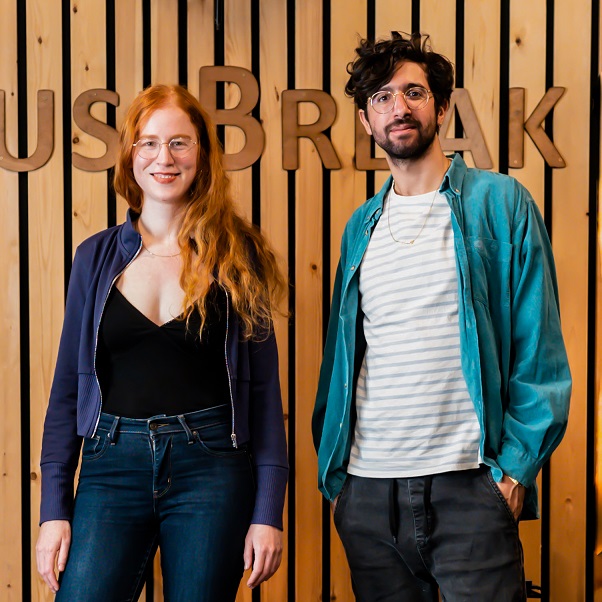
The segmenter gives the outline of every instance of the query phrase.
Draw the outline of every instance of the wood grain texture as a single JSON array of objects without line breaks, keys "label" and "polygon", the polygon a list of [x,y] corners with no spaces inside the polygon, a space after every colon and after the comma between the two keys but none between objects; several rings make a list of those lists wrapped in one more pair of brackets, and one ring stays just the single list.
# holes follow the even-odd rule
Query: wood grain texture
[{"label": "wood grain texture", "polygon": [[[295,527],[296,565],[296,599],[311,602],[321,600],[321,568],[322,522],[321,517],[322,499],[316,488],[317,463],[311,435],[311,418],[322,353],[322,223],[322,166],[315,148],[307,139],[300,139],[299,144],[300,169],[296,173],[295,207],[296,266],[295,324],[296,356],[295,376],[296,406],[295,417],[296,439],[295,459],[296,523]],[[308,0],[296,5],[295,74],[295,85],[297,89],[322,87],[322,38],[320,28],[315,26],[322,21],[322,3],[318,0]],[[300,123],[313,123],[316,119],[315,106],[300,106]]]},{"label": "wood grain texture", "polygon": [[[499,52],[500,44],[500,0],[465,0],[464,87],[468,89],[493,163],[493,169],[497,170],[499,163],[499,84],[500,62]],[[465,153],[465,160],[469,166],[474,165],[470,153]]]},{"label": "wood grain texture", "polygon": [[[2,337],[0,348],[0,597],[7,602],[18,602],[22,600],[21,482],[20,377],[20,338],[19,315],[20,296],[19,259],[19,216],[18,212],[19,188],[17,173],[0,169],[0,270],[0,330]],[[17,84],[17,41],[16,28],[6,27],[0,40],[0,89],[5,91],[5,133],[7,147],[13,156],[17,156],[18,143],[17,112],[18,93]],[[6,24],[16,23],[16,3],[12,2],[7,6],[2,6],[2,18]]]},{"label": "wood grain texture", "polygon": [[[34,547],[38,531],[40,492],[40,462],[42,430],[56,358],[64,310],[64,287],[63,176],[62,152],[55,152],[45,167],[28,175],[29,207],[29,258],[30,382],[30,442],[31,503],[32,597],[36,600],[52,600],[52,596],[35,572]],[[61,2],[57,0],[27,0],[27,56],[28,90],[49,89],[54,90],[56,106],[61,106],[62,100],[61,54],[62,50],[61,25]],[[35,147],[36,117],[37,113],[34,103],[28,102],[28,130],[30,149]],[[59,110],[55,114],[55,148],[62,149],[62,115]],[[28,101],[34,97],[29,95]]]},{"label": "wood grain texture", "polygon": [[585,0],[576,5],[567,0],[556,0],[555,5],[554,55],[554,84],[565,86],[568,90],[554,112],[554,139],[566,160],[568,168],[553,171],[552,241],[557,265],[563,330],[573,377],[573,391],[568,429],[562,443],[551,460],[550,602],[576,602],[585,599],[585,566],[586,442],[584,436],[587,424],[586,405],[586,343],[588,339],[587,321],[588,179],[589,130],[590,108],[589,71],[590,41],[588,35],[566,36],[567,31],[589,32],[591,24],[591,1]]},{"label": "wood grain texture", "polygon": [[[224,0],[225,64],[243,67],[251,71],[251,0]],[[252,222],[252,167],[242,170],[229,172],[233,195],[238,209],[248,220]],[[226,126],[225,139],[225,153],[237,153],[245,146],[245,135],[239,128]],[[225,91],[225,109],[233,108],[238,105],[240,98],[240,90],[235,84],[227,83]]]},{"label": "wood grain texture", "polygon": [[[90,0],[86,2],[72,1],[71,26],[71,93],[73,101],[83,92],[89,89],[106,87],[106,24],[104,0]],[[72,167],[72,225],[73,251],[84,240],[93,234],[107,227],[107,179],[106,172],[88,172]],[[99,157],[105,153],[105,145],[99,140],[82,131],[83,130],[72,121],[72,135],[73,151],[87,157]],[[106,123],[106,103],[94,103],[91,108],[90,114],[96,119]],[[95,27],[89,27],[89,23],[94,23]]]},{"label": "wood grain texture", "polygon": [[188,88],[195,97],[199,98],[199,71],[201,67],[214,65],[214,0],[188,0],[188,21],[187,25],[188,45]]},{"label": "wood grain texture", "polygon": [[[324,245],[330,244],[330,289],[323,294],[331,294],[340,254],[340,244],[344,228],[353,211],[366,200],[366,172],[355,170],[354,128],[357,109],[353,100],[345,96],[344,90],[348,77],[345,66],[354,59],[355,51],[360,38],[367,35],[367,15],[364,0],[353,0],[343,3],[335,2],[331,4],[331,59],[330,92],[337,104],[338,112],[336,121],[331,130],[331,138],[342,165],[341,170],[330,171],[330,198],[323,201],[330,204],[330,239],[324,241]],[[331,568],[330,596],[332,600],[354,600],[349,570],[342,544],[331,519],[330,524],[330,564]]]},{"label": "wood grain texture", "polygon": [[[261,0],[259,33],[260,51],[260,115],[266,136],[265,147],[260,166],[261,202],[260,207],[262,232],[275,250],[283,274],[288,276],[288,234],[287,173],[282,169],[281,148],[280,98],[287,81],[286,51],[287,45],[286,17],[286,4],[280,0]],[[275,329],[279,352],[279,367],[284,413],[287,419],[289,414],[288,394],[289,388],[289,338],[287,313],[289,300],[287,295],[283,300],[281,308],[283,315],[275,315]],[[284,512],[284,547],[282,563],[276,575],[261,586],[261,598],[269,601],[286,600],[288,581],[287,574],[289,558],[288,533],[292,527],[288,522],[288,494]],[[285,425],[288,436],[289,422],[286,418]]]},{"label": "wood grain texture", "polygon": [[[596,515],[598,518],[596,528],[596,537],[594,563],[594,601],[599,602],[602,598],[602,521],[600,517],[602,513],[602,361],[602,328],[599,321],[602,317],[602,229],[598,224],[597,235],[596,272],[596,358],[598,358],[596,365],[595,392],[595,410],[596,414],[595,435],[595,454]],[[598,66],[602,66],[602,11],[600,11],[598,25]],[[600,130],[598,134],[602,141],[602,108],[600,108]],[[602,174],[602,153],[599,158],[598,174]],[[598,192],[598,204],[600,198]]]},{"label": "wood grain texture", "polygon": [[151,84],[178,84],[178,13],[176,9],[177,4],[176,0],[151,0]]},{"label": "wood grain texture", "polygon": [[[138,0],[127,0],[115,2],[115,74],[116,90],[119,95],[120,103],[116,110],[116,124],[118,131],[125,118],[126,113],[135,96],[141,91],[143,86],[142,63],[142,6]],[[118,224],[125,221],[128,205],[123,197],[117,197],[116,202],[116,220]]]}]

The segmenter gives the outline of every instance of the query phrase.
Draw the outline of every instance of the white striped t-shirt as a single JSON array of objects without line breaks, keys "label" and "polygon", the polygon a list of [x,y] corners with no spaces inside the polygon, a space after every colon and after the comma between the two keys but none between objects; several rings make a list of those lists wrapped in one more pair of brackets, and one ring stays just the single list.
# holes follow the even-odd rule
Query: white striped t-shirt
[{"label": "white striped t-shirt", "polygon": [[[444,196],[436,192],[410,197],[401,197],[391,190],[385,201],[383,213],[375,228],[360,268],[361,307],[364,314],[364,330],[367,346],[356,388],[357,417],[348,470],[352,474],[369,477],[409,477],[474,468],[479,465],[480,426],[461,369],[458,314],[458,286],[450,208]],[[404,241],[416,239],[413,245],[404,245],[392,239]]]}]

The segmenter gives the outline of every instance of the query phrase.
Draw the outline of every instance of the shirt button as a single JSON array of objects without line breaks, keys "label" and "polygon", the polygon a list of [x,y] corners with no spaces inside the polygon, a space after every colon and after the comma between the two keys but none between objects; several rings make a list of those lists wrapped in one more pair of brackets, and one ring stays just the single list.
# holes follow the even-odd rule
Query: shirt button
[{"label": "shirt button", "polygon": [[355,265],[352,265],[350,269],[351,269],[352,272],[355,268]]},{"label": "shirt button", "polygon": [[344,388],[347,388],[347,383],[345,383],[344,386]]}]

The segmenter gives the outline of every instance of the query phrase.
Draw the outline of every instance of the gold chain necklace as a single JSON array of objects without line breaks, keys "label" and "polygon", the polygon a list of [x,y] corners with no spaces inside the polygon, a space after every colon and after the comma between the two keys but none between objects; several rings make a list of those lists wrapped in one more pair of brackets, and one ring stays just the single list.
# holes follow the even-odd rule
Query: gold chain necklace
[{"label": "gold chain necklace", "polygon": [[154,257],[165,258],[171,258],[176,257],[180,255],[182,251],[181,250],[178,252],[174,254],[165,255],[154,253],[151,251],[142,243],[142,248],[146,251],[152,256]]},{"label": "gold chain necklace", "polygon": [[429,217],[434,204],[435,199],[438,192],[437,188],[434,193],[427,213],[420,229],[417,234],[413,239],[409,241],[405,241],[397,239],[393,234],[390,222],[391,193],[390,192],[387,207],[387,220],[389,232],[392,239],[397,243],[409,246],[414,244],[414,243],[421,234],[425,227]]},{"label": "gold chain necklace", "polygon": [[397,243],[409,246],[414,244],[423,231],[425,227],[433,207],[437,195],[445,177],[451,161],[447,158],[447,166],[445,170],[441,181],[439,185],[435,190],[427,213],[424,221],[417,235],[411,241],[403,241],[395,238],[392,231],[390,221],[390,213],[391,197],[394,192],[395,185],[394,181],[389,195],[387,207],[387,220],[389,232],[392,239]]}]

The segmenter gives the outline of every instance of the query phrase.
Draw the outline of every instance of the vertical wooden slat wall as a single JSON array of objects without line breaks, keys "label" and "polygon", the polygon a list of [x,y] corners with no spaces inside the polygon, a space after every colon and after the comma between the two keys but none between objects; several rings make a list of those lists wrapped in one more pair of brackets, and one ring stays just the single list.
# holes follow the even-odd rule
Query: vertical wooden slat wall
[{"label": "vertical wooden slat wall", "polygon": [[[294,481],[296,520],[294,529],[295,537],[295,600],[317,600],[321,598],[322,569],[321,552],[322,530],[322,501],[316,490],[317,464],[311,437],[311,402],[317,387],[317,379],[322,349],[322,243],[323,203],[322,192],[323,180],[322,167],[315,148],[306,138],[299,141],[299,169],[296,173],[293,193],[295,213],[288,218],[294,220],[290,233],[294,230],[295,252],[294,272],[295,374],[288,377],[295,379],[295,471],[292,477]],[[303,2],[288,3],[289,9],[295,10],[294,85],[296,89],[322,89],[323,75],[322,0],[307,0]],[[298,109],[299,121],[306,124],[317,120],[316,106],[302,102]]]},{"label": "vertical wooden slat wall", "polygon": [[[431,35],[433,47],[456,63],[462,86],[468,90],[495,169],[506,170],[528,187],[544,215],[557,259],[563,326],[575,382],[567,436],[539,480],[543,521],[521,524],[527,579],[542,586],[544,599],[560,602],[591,601],[602,588],[602,563],[594,561],[595,493],[593,455],[602,456],[600,437],[600,373],[602,297],[601,269],[602,238],[592,239],[597,217],[595,190],[601,165],[591,166],[589,156],[600,156],[599,58],[600,0],[447,0],[59,0],[0,0],[3,34],[0,38],[0,90],[4,92],[5,143],[10,156],[31,157],[38,144],[38,90],[53,91],[53,155],[40,169],[19,173],[0,167],[0,600],[52,600],[36,574],[34,561],[39,507],[41,434],[64,311],[65,280],[75,247],[87,236],[125,218],[125,200],[113,198],[108,171],[84,171],[72,165],[72,151],[89,158],[102,156],[106,146],[73,121],[72,104],[86,90],[113,86],[120,99],[115,111],[98,102],[89,110],[96,120],[121,124],[131,99],[149,82],[184,83],[198,97],[201,67],[220,64],[248,68],[259,82],[260,100],[255,112],[265,132],[265,149],[257,164],[230,174],[240,211],[258,224],[272,243],[292,283],[289,296],[276,322],[292,481],[285,511],[285,549],[283,565],[275,577],[253,594],[242,584],[236,602],[353,601],[348,568],[328,508],[316,489],[316,460],[309,427],[343,226],[355,208],[382,185],[388,173],[357,170],[354,130],[355,106],[342,92],[347,78],[345,70],[360,37],[416,27]],[[299,140],[299,167],[295,172],[282,169],[282,95],[287,89],[324,90],[334,98],[338,116],[328,132],[342,168],[327,171],[314,144],[307,137]],[[507,156],[507,87],[525,89],[525,121],[551,85],[567,90],[543,125],[567,163],[564,169],[552,169],[524,131],[524,166],[512,169]],[[226,126],[223,130],[226,153],[235,153],[246,144],[242,131]],[[155,575],[148,582],[140,601],[162,600],[160,570],[155,562]],[[299,124],[310,124],[318,118],[318,106],[303,101],[298,108]],[[234,108],[241,96],[236,84],[224,84],[223,108]],[[470,152],[463,153],[469,165],[475,162]],[[447,137],[458,135],[452,124]]]},{"label": "vertical wooden slat wall", "polygon": [[[556,255],[563,326],[574,381],[570,421],[565,439],[551,463],[550,486],[550,514],[551,518],[550,541],[550,573],[554,581],[553,600],[583,599],[585,593],[586,485],[585,472],[587,450],[584,444],[584,434],[587,430],[586,412],[587,356],[588,326],[587,317],[588,265],[586,260],[588,249],[589,174],[588,145],[591,99],[589,80],[589,66],[592,42],[589,35],[567,35],[567,32],[588,32],[591,28],[591,0],[582,0],[577,11],[570,0],[556,0],[554,8],[554,84],[566,87],[566,92],[555,113],[554,138],[567,163],[567,169],[554,170],[552,182],[551,237]],[[563,575],[562,579],[555,580],[555,575]]]},{"label": "vertical wooden slat wall", "polygon": [[[19,244],[20,240],[19,221],[19,174],[0,169],[0,188],[4,194],[0,204],[0,281],[3,292],[0,296],[0,331],[4,340],[0,348],[0,594],[9,602],[19,602],[22,598],[22,544],[21,481],[23,474],[21,466],[20,357],[20,303]],[[0,36],[0,55],[3,59],[0,63],[0,89],[4,91],[6,147],[13,156],[18,156],[18,137],[17,7],[15,2],[3,8],[6,35]]]},{"label": "vertical wooden slat wall", "polygon": [[[260,106],[260,116],[266,135],[264,152],[260,161],[260,221],[263,232],[271,242],[276,253],[283,273],[288,273],[289,263],[288,204],[287,173],[282,168],[282,135],[280,98],[287,87],[287,58],[285,50],[288,44],[287,29],[287,5],[280,0],[261,0],[259,4],[259,31],[254,34],[259,45],[259,65],[261,97]],[[289,299],[287,294],[275,319],[275,329],[280,352],[280,377],[286,428],[288,435],[290,426],[289,391],[289,367],[288,360],[289,328],[288,323]],[[285,538],[281,568],[272,579],[261,585],[261,598],[265,600],[287,600],[288,594],[289,556],[289,539]],[[289,523],[287,498],[284,514],[284,529],[288,534],[295,524]]]},{"label": "vertical wooden slat wall", "polygon": [[[38,513],[41,481],[39,467],[41,444],[42,424],[51,384],[63,317],[64,296],[64,226],[62,198],[63,194],[63,157],[60,151],[54,153],[44,168],[27,174],[28,197],[20,201],[28,203],[28,221],[27,226],[29,265],[28,275],[21,273],[20,277],[29,279],[29,340],[25,341],[22,333],[21,344],[29,344],[29,382],[30,406],[21,410],[30,412],[30,456],[20,460],[30,465],[31,483],[30,539],[28,543],[32,565],[35,559],[34,545],[37,534]],[[30,153],[37,147],[37,112],[35,103],[36,91],[46,89],[54,91],[55,111],[55,148],[62,149],[62,124],[61,111],[55,110],[62,105],[62,78],[61,74],[62,54],[62,35],[70,35],[62,31],[61,5],[58,0],[28,0],[26,4],[27,100],[28,145]],[[51,598],[37,577],[31,573],[31,592],[34,599]],[[21,311],[26,310],[21,299]]]},{"label": "vertical wooden slat wall", "polygon": [[[525,113],[529,116],[545,92],[546,8],[546,0],[539,0],[528,6],[518,0],[512,0],[510,7],[510,55],[509,86],[514,87],[521,87],[528,90],[525,102]],[[529,169],[508,169],[509,173],[527,187],[535,200],[542,214],[545,214],[544,193],[544,160],[533,144],[526,143],[524,147],[524,160]],[[528,521],[522,523],[520,527],[527,567],[526,577],[536,583],[541,583],[541,521]],[[541,495],[541,475],[538,480]]]}]

